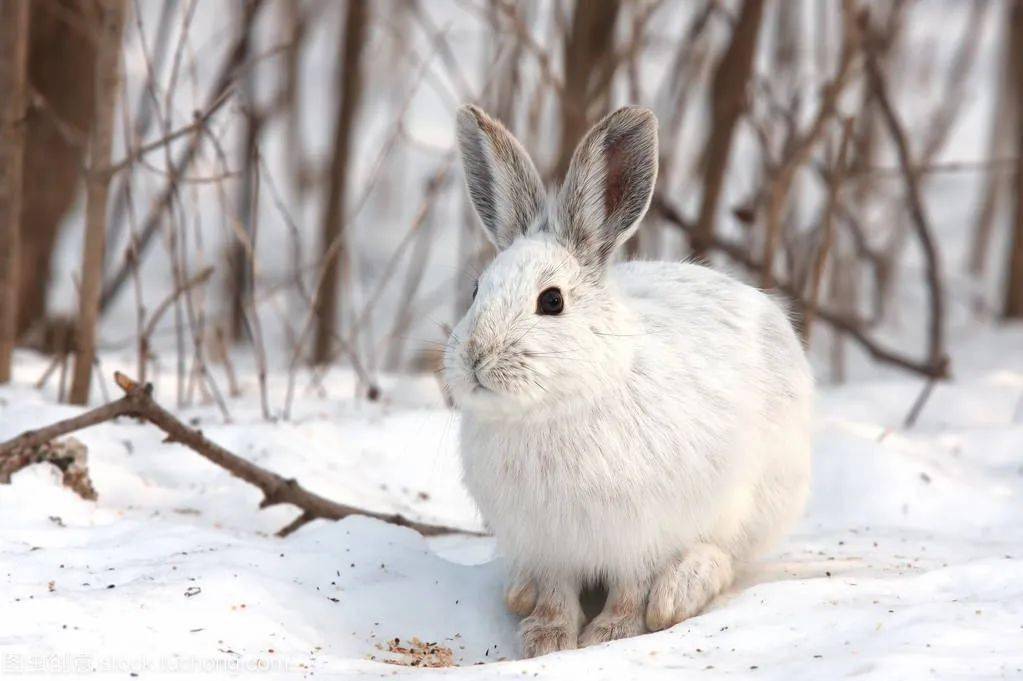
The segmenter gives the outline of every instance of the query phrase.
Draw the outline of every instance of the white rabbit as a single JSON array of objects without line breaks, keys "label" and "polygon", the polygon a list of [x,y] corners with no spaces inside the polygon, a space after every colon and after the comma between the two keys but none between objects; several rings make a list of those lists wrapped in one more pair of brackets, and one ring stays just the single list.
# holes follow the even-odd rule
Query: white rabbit
[{"label": "white rabbit", "polygon": [[[579,144],[561,190],[549,194],[524,149],[502,125],[474,106],[464,106],[458,113],[458,137],[470,196],[498,255],[480,276],[472,305],[451,335],[444,356],[446,382],[461,413],[461,450],[466,484],[513,569],[507,606],[521,617],[524,654],[531,656],[663,629],[697,613],[732,582],[736,567],[771,547],[801,514],[808,493],[813,379],[801,345],[783,309],[765,293],[701,265],[660,262],[611,263],[613,253],[633,233],[649,205],[657,173],[657,122],[650,110],[623,107],[600,121]],[[582,630],[581,588],[602,582],[609,592],[603,611]]]}]

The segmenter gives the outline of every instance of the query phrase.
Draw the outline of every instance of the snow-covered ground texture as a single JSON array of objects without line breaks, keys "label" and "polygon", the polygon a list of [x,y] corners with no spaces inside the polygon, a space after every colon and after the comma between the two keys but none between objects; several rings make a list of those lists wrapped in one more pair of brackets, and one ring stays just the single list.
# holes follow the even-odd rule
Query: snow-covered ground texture
[{"label": "snow-covered ground texture", "polygon": [[[87,671],[119,677],[177,672],[371,677],[443,673],[468,678],[714,678],[803,679],[1022,678],[1023,666],[1023,332],[985,333],[973,368],[961,369],[954,383],[937,387],[913,429],[900,424],[920,387],[914,380],[858,381],[819,392],[813,497],[804,521],[777,551],[752,568],[706,612],[662,633],[521,661],[514,618],[502,610],[503,567],[490,538],[456,536],[425,540],[416,533],[362,517],[310,524],[284,540],[272,535],[295,515],[292,508],[257,509],[260,493],[179,445],[164,444],[155,428],[125,420],[81,431],[99,501],[85,502],[63,486],[49,464],[26,468],[0,489],[0,673]],[[292,421],[264,422],[253,385],[231,407],[228,425],[212,407],[186,409],[181,414],[226,447],[336,500],[472,529],[481,527],[473,506],[458,483],[457,414],[444,407],[432,378],[385,381],[382,403],[351,400],[352,379],[339,369],[326,376],[317,395],[300,394]],[[47,363],[41,358],[19,355],[17,383],[0,391],[0,440],[78,411],[31,387]],[[412,664],[449,663],[456,666],[439,673]],[[173,402],[171,386],[157,385],[157,397]]]},{"label": "snow-covered ground texture", "polygon": [[[165,444],[157,429],[125,419],[75,434],[87,446],[97,502],[77,498],[49,465],[30,466],[0,488],[0,676],[81,672],[118,678],[178,673],[207,679],[260,670],[267,677],[381,677],[443,673],[464,678],[647,679],[1023,679],[1023,328],[992,330],[993,288],[1000,290],[1003,230],[992,245],[992,269],[982,283],[961,274],[976,209],[980,173],[929,175],[923,188],[945,272],[953,381],[936,387],[913,429],[901,425],[923,384],[847,346],[845,385],[829,386],[830,333],[818,326],[811,351],[820,378],[813,497],[799,528],[705,612],[666,632],[531,660],[520,660],[515,620],[502,607],[503,568],[491,539],[461,536],[425,540],[411,531],[359,517],[307,525],[285,540],[272,536],[297,513],[286,507],[258,510],[259,492],[179,445]],[[357,400],[353,376],[338,368],[315,382],[302,373],[290,419],[264,420],[252,359],[235,356],[242,396],[228,400],[229,422],[215,406],[177,407],[173,314],[167,314],[154,335],[156,397],[228,449],[336,501],[474,530],[482,526],[458,479],[457,414],[444,407],[434,378],[381,378],[382,401]],[[399,169],[350,226],[355,311],[363,307],[419,206],[423,185],[452,147],[452,110],[465,96],[440,68],[415,91],[405,127],[418,143],[392,162]],[[439,342],[459,308],[451,298],[458,231],[465,206],[458,170],[450,191],[436,209],[435,237],[405,350]],[[969,2],[914,3],[906,23],[912,59],[892,90],[906,125],[915,131],[940,91],[916,76],[950,57],[949,38],[935,27],[960,26]],[[982,37],[975,78],[969,80],[961,118],[935,162],[983,161],[995,86],[999,13],[991,12]],[[330,82],[339,29],[327,11],[311,25],[303,95],[304,147],[317,164],[326,157],[332,135]],[[187,56],[189,92],[175,95],[170,127],[188,124],[229,43],[238,17],[217,3],[199,3]],[[50,361],[24,352],[16,356],[16,382],[0,389],[0,440],[81,411],[58,403],[53,375],[43,390],[33,388]],[[921,258],[910,242],[878,339],[919,356],[926,322]],[[214,185],[194,185],[186,204],[189,272],[217,263],[233,233]],[[302,327],[306,305],[288,293],[259,297],[270,364],[270,412],[280,418],[292,347],[285,329]],[[100,404],[114,368],[133,374],[137,299],[124,293],[104,318],[99,343],[105,350],[91,400]],[[481,91],[491,34],[458,3],[421,3],[447,31],[474,91]],[[264,186],[278,182],[303,238],[297,259],[315,276],[319,202],[295,200],[284,181],[287,138],[275,122],[266,136]],[[263,289],[291,277],[290,231],[266,190],[261,195],[258,253]],[[355,195],[360,195],[393,122],[385,89],[369,88],[355,151]],[[50,311],[69,312],[76,302],[81,229],[68,229],[58,250]],[[151,248],[141,269],[142,299],[151,310],[173,287],[166,247]],[[358,346],[372,351],[389,330],[402,287],[386,286]],[[131,104],[147,74],[140,41],[129,35],[125,63]],[[732,162],[723,212],[747,196],[753,162]],[[149,205],[165,183],[161,173],[135,173],[138,211]],[[705,130],[692,120],[683,157],[697,157]],[[195,173],[212,176],[222,171],[209,152],[197,160]],[[665,3],[665,30],[678,36],[678,3]],[[264,51],[278,43],[274,14],[266,12]],[[425,34],[401,37],[433,60]],[[684,185],[672,198],[691,211],[693,197]],[[233,114],[217,120],[226,137],[241,118]],[[161,3],[139,3],[151,27]],[[222,364],[212,365],[219,386],[228,384]],[[411,663],[455,665],[427,672]]]}]

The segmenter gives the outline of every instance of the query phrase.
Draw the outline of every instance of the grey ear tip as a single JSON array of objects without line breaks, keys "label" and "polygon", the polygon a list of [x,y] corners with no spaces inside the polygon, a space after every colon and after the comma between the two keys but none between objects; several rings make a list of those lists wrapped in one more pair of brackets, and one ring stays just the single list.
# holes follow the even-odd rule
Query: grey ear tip
[{"label": "grey ear tip", "polygon": [[652,127],[655,134],[658,126],[657,118],[653,111],[645,107],[631,105],[620,108],[607,116],[607,122],[617,127],[624,127],[628,128],[639,127]]},{"label": "grey ear tip", "polygon": [[471,123],[477,126],[483,121],[487,119],[486,113],[479,107],[471,103],[466,103],[457,108],[456,120],[461,124]]},{"label": "grey ear tip", "polygon": [[642,117],[656,117],[653,111],[647,107],[636,105],[626,105],[617,110],[620,112],[628,112],[631,114]]},{"label": "grey ear tip", "polygon": [[637,106],[632,106],[627,108],[631,116],[635,118],[638,123],[643,124],[657,126],[658,122],[655,113],[649,108]]}]

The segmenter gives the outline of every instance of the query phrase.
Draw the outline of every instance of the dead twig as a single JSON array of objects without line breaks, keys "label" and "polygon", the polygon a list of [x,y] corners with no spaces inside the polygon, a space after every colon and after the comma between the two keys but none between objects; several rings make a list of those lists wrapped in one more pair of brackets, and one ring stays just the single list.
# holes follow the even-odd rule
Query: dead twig
[{"label": "dead twig", "polygon": [[834,168],[829,175],[828,186],[828,195],[824,218],[824,231],[817,255],[813,263],[811,275],[808,305],[803,314],[802,329],[804,344],[808,346],[810,341],[815,310],[818,305],[820,289],[824,271],[834,240],[834,229],[840,189],[844,176],[849,144],[852,136],[853,126],[853,119],[849,118],[843,122],[842,135]]},{"label": "dead twig", "polygon": [[936,383],[936,379],[930,377],[926,382],[924,387],[914,402],[904,421],[904,428],[908,429],[914,426],[918,418],[930,396]]},{"label": "dead twig", "polygon": [[87,458],[87,451],[83,443],[72,437],[59,442],[51,441],[36,445],[16,448],[7,456],[0,458],[0,484],[10,484],[13,474],[31,465],[39,463],[51,463],[61,471],[63,484],[85,500],[97,500],[97,495],[88,471]]},{"label": "dead twig", "polygon": [[265,494],[259,508],[291,503],[302,511],[301,515],[278,532],[278,536],[286,536],[305,524],[316,519],[338,520],[351,515],[363,515],[396,525],[413,529],[425,536],[459,533],[480,534],[474,531],[413,521],[400,514],[379,513],[332,501],[307,490],[292,478],[285,478],[236,455],[205,437],[201,430],[188,427],[153,399],[151,383],[143,385],[119,372],[114,373],[115,382],[125,393],[124,397],[71,418],[34,430],[27,431],[8,441],[0,443],[0,461],[17,451],[38,447],[64,435],[123,416],[136,417],[151,423],[167,435],[165,442],[182,444],[238,478],[259,488]]},{"label": "dead twig", "polygon": [[919,185],[919,177],[913,170],[914,166],[906,133],[893,107],[876,51],[868,42],[866,53],[866,62],[868,77],[883,119],[895,144],[899,163],[904,175],[909,213],[925,257],[926,276],[929,294],[929,365],[936,367],[947,365],[948,360],[944,347],[944,297],[939,257],[926,214]]},{"label": "dead twig", "polygon": [[845,28],[840,64],[834,78],[823,88],[821,104],[811,126],[791,144],[790,152],[777,172],[768,192],[769,198],[766,213],[766,235],[762,260],[764,266],[761,275],[761,286],[767,290],[773,286],[775,253],[781,236],[783,215],[788,206],[788,197],[797,172],[806,161],[817,141],[823,134],[829,121],[837,114],[838,100],[848,83],[855,57],[859,50],[860,34],[857,28],[852,0],[844,0],[842,7],[843,21]]},{"label": "dead twig", "polygon": [[[935,363],[919,361],[898,352],[883,347],[865,333],[859,320],[819,305],[813,305],[814,314],[834,329],[849,336],[875,359],[924,376],[943,379],[948,377],[948,360]],[[761,273],[763,264],[757,260],[741,245],[729,242],[716,235],[712,235],[707,244],[710,248],[721,252],[753,273]],[[662,218],[690,235],[695,232],[696,227],[681,216],[680,212],[659,196],[655,196],[651,208]],[[810,309],[810,305],[790,282],[778,280],[775,288],[804,309]]]},{"label": "dead twig", "polygon": [[[177,186],[199,152],[205,126],[200,124],[187,136],[187,142],[173,165],[167,184],[151,207],[140,231],[135,248],[137,258],[141,259],[144,252],[163,223],[163,215],[173,205],[177,192]],[[238,35],[216,77],[204,110],[212,113],[230,98],[236,78],[245,67],[251,39],[251,31],[265,0],[248,0],[244,6],[244,11]],[[100,305],[101,313],[106,310],[130,275],[131,265],[125,261],[112,277],[104,283]]]}]

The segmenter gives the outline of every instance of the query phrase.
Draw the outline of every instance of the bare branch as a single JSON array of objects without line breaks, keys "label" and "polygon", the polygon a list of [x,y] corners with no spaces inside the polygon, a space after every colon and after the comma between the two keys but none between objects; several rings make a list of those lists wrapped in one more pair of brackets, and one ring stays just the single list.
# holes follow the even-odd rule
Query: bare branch
[{"label": "bare branch", "polygon": [[[816,304],[813,308],[815,315],[841,333],[847,334],[875,359],[924,376],[939,378],[948,378],[947,361],[934,363],[915,360],[896,351],[885,348],[864,333],[858,320],[852,318]],[[707,244],[710,248],[721,252],[754,274],[762,271],[762,264],[749,254],[745,248],[737,244],[731,243],[716,235],[712,235],[711,241]],[[679,212],[658,195],[654,197],[651,207],[659,216],[690,235],[696,230],[695,226],[684,219]],[[790,283],[779,280],[776,284],[777,290],[783,293],[793,301],[806,309],[810,309],[810,305]]]},{"label": "bare branch", "polygon": [[919,176],[915,173],[906,133],[893,107],[878,59],[877,51],[867,42],[866,61],[868,76],[884,121],[895,144],[900,166],[905,180],[910,216],[925,256],[927,282],[929,291],[929,364],[936,367],[945,365],[948,361],[944,346],[944,298],[939,259],[919,187]]},{"label": "bare branch", "polygon": [[[247,0],[244,7],[244,14],[238,36],[221,68],[208,97],[206,111],[212,111],[219,102],[229,99],[237,74],[245,65],[246,56],[249,52],[252,27],[265,0]],[[166,186],[151,208],[144,222],[135,247],[139,259],[161,226],[161,219],[165,211],[173,205],[177,185],[197,154],[203,138],[204,125],[200,125],[188,138],[187,144],[178,157]],[[125,262],[112,277],[107,280],[103,288],[100,306],[101,311],[106,310],[131,274],[131,264]]]},{"label": "bare branch", "polygon": [[853,128],[853,119],[846,119],[843,124],[842,135],[834,168],[828,179],[828,196],[824,219],[824,232],[818,254],[813,264],[810,281],[809,300],[802,319],[802,332],[805,345],[809,345],[815,311],[818,305],[820,287],[826,263],[834,238],[834,228],[839,198],[838,196],[844,176],[849,144],[852,136]]},{"label": "bare branch", "polygon": [[797,171],[805,162],[817,141],[823,133],[827,124],[836,113],[838,99],[849,80],[854,59],[859,50],[860,36],[851,0],[844,0],[842,10],[845,33],[839,67],[834,77],[823,89],[822,101],[813,122],[805,133],[799,135],[769,188],[766,221],[766,236],[763,256],[762,287],[768,289],[773,286],[775,253],[782,231],[782,218],[787,206],[791,186]]},{"label": "bare branch", "polygon": [[114,376],[116,384],[125,392],[125,397],[79,415],[36,430],[27,431],[12,439],[0,444],[0,460],[16,451],[40,446],[60,436],[123,416],[137,417],[154,425],[167,435],[167,442],[182,444],[238,478],[259,488],[265,494],[260,508],[281,504],[291,504],[302,510],[302,514],[278,533],[282,537],[313,519],[339,520],[350,515],[362,515],[415,530],[425,536],[457,533],[468,534],[480,534],[474,531],[413,521],[400,514],[384,514],[335,502],[307,490],[294,479],[285,478],[236,455],[208,439],[200,430],[190,428],[158,404],[152,397],[152,386],[140,384],[117,371]]}]

